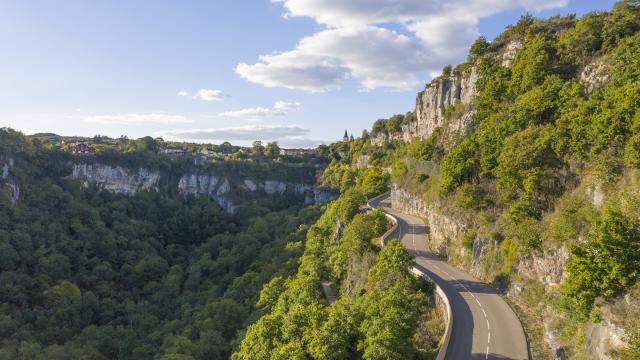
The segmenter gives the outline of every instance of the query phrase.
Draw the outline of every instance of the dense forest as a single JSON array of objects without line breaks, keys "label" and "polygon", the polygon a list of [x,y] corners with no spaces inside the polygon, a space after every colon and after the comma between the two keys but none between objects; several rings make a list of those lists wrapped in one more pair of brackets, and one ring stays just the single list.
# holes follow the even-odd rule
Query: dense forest
[{"label": "dense forest", "polygon": [[275,202],[245,207],[235,215],[229,215],[208,199],[173,197],[156,192],[143,192],[131,197],[113,194],[93,187],[83,190],[77,181],[65,179],[70,167],[66,154],[7,129],[0,131],[0,156],[13,162],[9,177],[20,184],[20,199],[14,206],[3,190],[0,194],[0,359],[203,359],[228,358],[240,331],[257,316],[255,305],[261,286],[275,276],[290,276],[295,270],[309,224],[317,219],[322,209],[318,207],[303,208]]}]

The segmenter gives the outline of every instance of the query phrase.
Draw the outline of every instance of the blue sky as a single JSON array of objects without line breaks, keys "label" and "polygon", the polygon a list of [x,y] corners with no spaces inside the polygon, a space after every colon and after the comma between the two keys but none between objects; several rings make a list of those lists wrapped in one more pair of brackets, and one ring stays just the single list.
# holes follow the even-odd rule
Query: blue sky
[{"label": "blue sky", "polygon": [[311,146],[340,138],[345,128],[357,135],[379,118],[412,110],[416,94],[443,65],[463,60],[469,43],[480,33],[491,39],[526,12],[542,17],[610,9],[613,0],[452,0],[447,2],[431,0],[322,0],[110,1],[64,0],[60,1],[0,0],[0,126],[8,126],[29,133],[50,131],[64,135],[161,136],[169,139],[204,142],[229,140],[237,144],[247,144],[255,139],[279,141],[283,146]]}]

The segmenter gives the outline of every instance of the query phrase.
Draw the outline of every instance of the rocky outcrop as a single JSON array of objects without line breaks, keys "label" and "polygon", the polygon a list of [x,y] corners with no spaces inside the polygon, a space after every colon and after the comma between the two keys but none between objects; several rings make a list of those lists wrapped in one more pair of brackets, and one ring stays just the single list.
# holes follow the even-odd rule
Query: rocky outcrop
[{"label": "rocky outcrop", "polygon": [[502,52],[500,57],[501,65],[505,67],[509,67],[511,63],[515,58],[519,49],[522,47],[523,43],[519,40],[515,40],[508,43],[504,48]]},{"label": "rocky outcrop", "polygon": [[157,191],[160,178],[159,172],[141,168],[136,171],[127,170],[119,166],[115,167],[101,164],[90,164],[83,163],[79,164],[74,164],[70,178],[82,181],[83,186],[87,187],[91,183],[96,184],[106,190],[129,195],[133,195],[141,191]]},{"label": "rocky outcrop", "polygon": [[609,71],[610,67],[609,63],[606,58],[600,57],[587,64],[581,72],[579,78],[584,84],[585,90],[587,94],[590,94],[597,89],[601,87],[609,81],[610,77]]},{"label": "rocky outcrop", "polygon": [[[415,110],[416,120],[402,125],[399,133],[388,134],[383,132],[371,135],[371,143],[378,146],[389,140],[402,140],[408,142],[415,138],[426,139],[439,127],[443,127],[446,134],[453,134],[463,132],[473,123],[474,111],[469,107],[476,92],[476,83],[478,79],[478,69],[474,66],[461,73],[439,77],[431,81],[422,92],[417,94]],[[449,119],[445,118],[445,109],[458,105],[462,109]]]},{"label": "rocky outcrop", "polygon": [[396,209],[408,214],[416,215],[425,219],[428,226],[428,232],[429,246],[433,252],[441,256],[446,257],[450,255],[449,252],[457,247],[452,247],[451,243],[459,238],[467,229],[467,225],[447,215],[442,210],[435,206],[428,206],[424,200],[419,196],[410,193],[394,184],[390,194],[391,204],[392,208]]},{"label": "rocky outcrop", "polygon": [[19,199],[20,195],[20,187],[18,183],[11,176],[11,171],[15,165],[15,160],[12,158],[4,158],[0,160],[0,179],[4,184],[6,193],[10,201],[11,205],[16,205]]},{"label": "rocky outcrop", "polygon": [[[178,193],[184,195],[207,196],[217,203],[227,212],[233,213],[241,203],[252,199],[252,197],[247,198],[246,193],[255,193],[257,197],[263,195],[275,196],[287,193],[301,196],[306,204],[321,204],[337,198],[337,194],[314,185],[273,180],[268,180],[261,182],[254,179],[233,179],[228,177],[205,173],[206,174],[190,173],[182,176],[177,183]],[[101,164],[84,164],[74,164],[70,178],[80,180],[85,188],[94,183],[104,190],[129,195],[133,195],[141,191],[158,191],[161,176],[160,172],[144,169],[128,170],[119,166],[115,167]],[[19,193],[19,188],[11,188],[15,198]],[[0,175],[4,174],[4,167],[0,165]]]},{"label": "rocky outcrop", "polygon": [[275,180],[268,180],[261,182],[251,179],[244,179],[235,184],[227,178],[221,178],[213,175],[191,174],[186,174],[179,180],[178,187],[179,192],[184,195],[205,195],[210,197],[228,212],[233,213],[237,207],[237,193],[234,189],[239,189],[246,193],[255,193],[262,192],[267,195],[273,196],[287,193],[304,196],[304,201],[306,205],[311,204],[322,204],[327,202],[336,198],[337,194],[322,189],[313,185],[297,183],[292,183]]},{"label": "rocky outcrop", "polygon": [[[473,67],[460,74],[456,74],[446,77],[445,76],[434,79],[431,83],[427,85],[424,91],[418,93],[416,101],[416,121],[407,125],[403,126],[403,134],[405,137],[410,136],[409,140],[415,137],[428,138],[437,127],[444,125],[445,120],[444,115],[445,109],[458,103],[469,104],[476,94],[476,84],[478,77],[477,67]],[[453,124],[454,130],[458,131],[462,130],[458,124]]]}]

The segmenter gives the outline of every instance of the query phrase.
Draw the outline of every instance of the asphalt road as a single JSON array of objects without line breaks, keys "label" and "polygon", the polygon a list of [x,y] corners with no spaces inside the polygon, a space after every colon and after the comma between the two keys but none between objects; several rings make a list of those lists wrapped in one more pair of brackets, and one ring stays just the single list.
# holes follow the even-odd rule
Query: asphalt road
[{"label": "asphalt road", "polygon": [[402,243],[416,258],[416,267],[424,272],[440,286],[449,299],[453,316],[453,329],[445,359],[450,360],[510,359],[529,360],[525,335],[519,320],[508,304],[491,288],[435,256],[428,250],[426,237],[427,229],[423,220],[414,216],[403,214],[390,208],[389,196],[370,201],[372,207],[381,209],[398,219],[398,228],[392,238],[400,239]]}]

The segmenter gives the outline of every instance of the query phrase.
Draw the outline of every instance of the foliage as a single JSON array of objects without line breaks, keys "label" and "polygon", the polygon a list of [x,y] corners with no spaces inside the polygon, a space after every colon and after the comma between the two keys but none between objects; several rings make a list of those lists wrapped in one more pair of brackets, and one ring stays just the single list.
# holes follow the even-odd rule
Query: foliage
[{"label": "foliage", "polygon": [[[255,304],[262,286],[273,277],[282,279],[294,273],[308,225],[318,217],[319,209],[314,207],[303,210],[290,204],[269,208],[253,206],[233,216],[226,214],[212,201],[202,198],[183,198],[168,193],[144,192],[131,196],[117,195],[91,187],[83,190],[78,182],[66,179],[70,171],[68,154],[12,131],[0,130],[0,148],[16,162],[9,176],[21,186],[20,200],[15,206],[0,196],[0,354],[5,358],[38,358],[205,359],[229,357],[239,331],[258,314]],[[268,283],[277,289],[277,280]]]},{"label": "foliage", "polygon": [[585,315],[589,313],[596,298],[600,296],[610,298],[616,295],[636,282],[640,269],[640,226],[635,220],[627,218],[616,209],[608,205],[603,211],[602,218],[598,220],[586,244],[579,246],[574,246],[571,250],[571,256],[566,266],[567,278],[563,285],[562,292],[568,302],[567,306],[577,314]]}]

